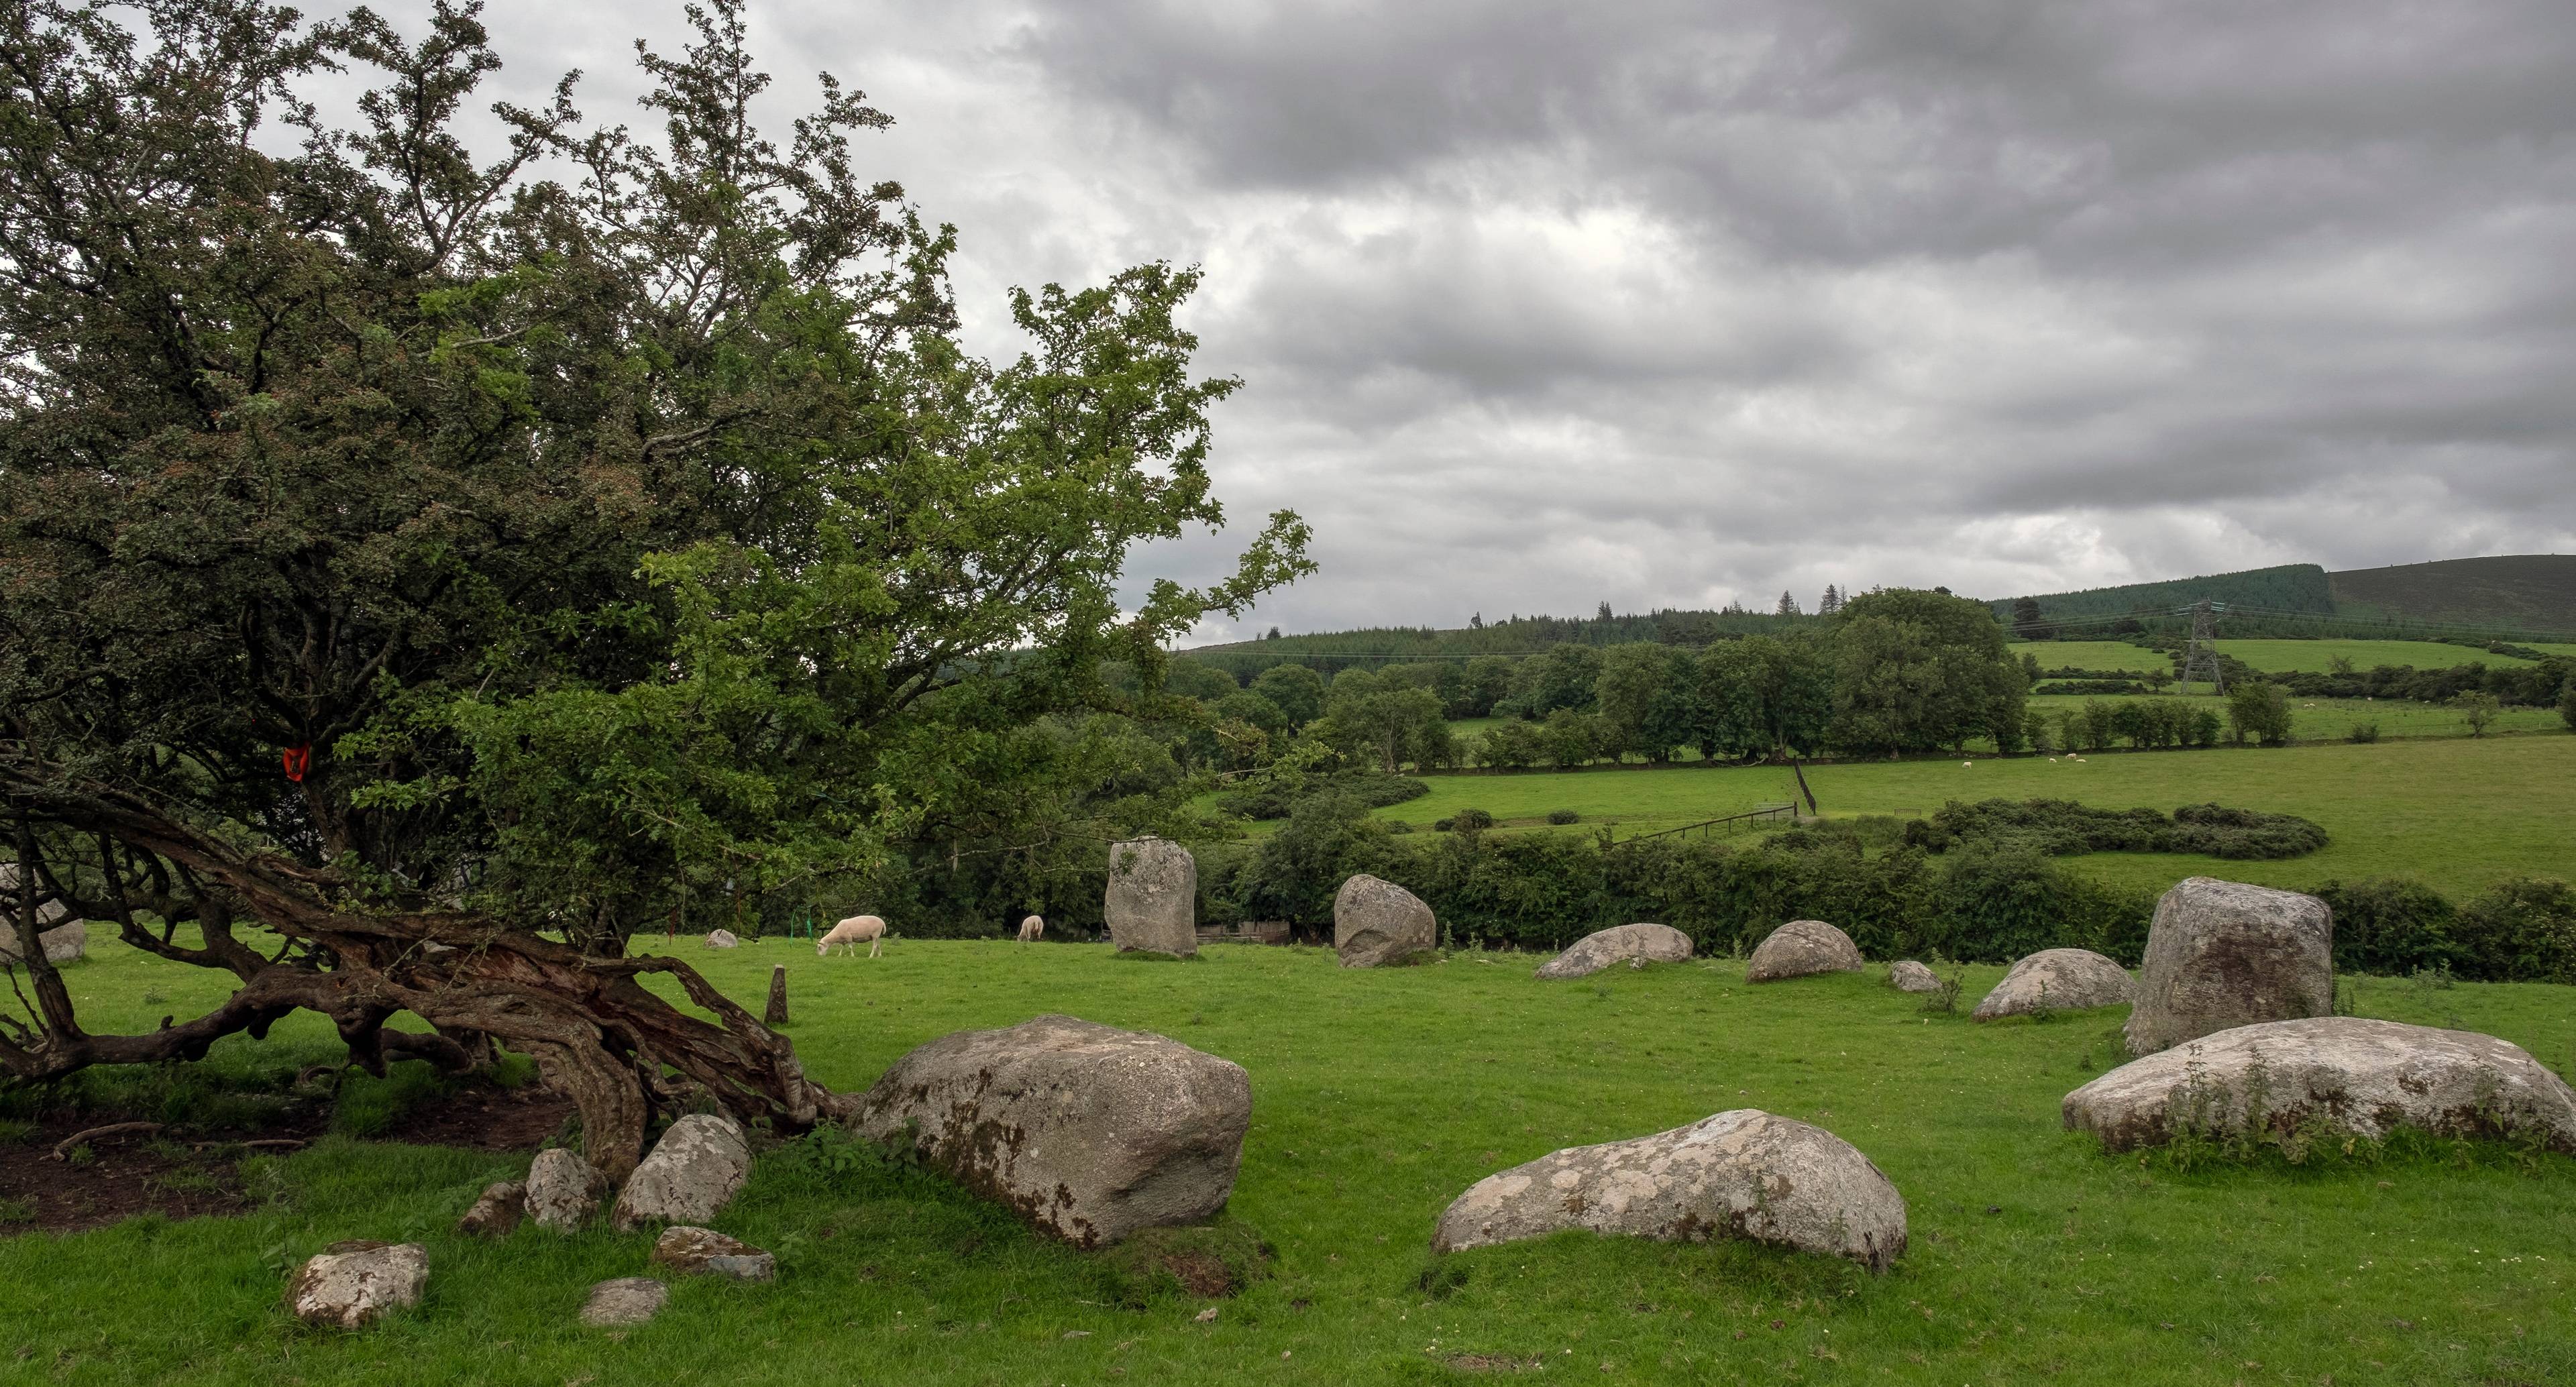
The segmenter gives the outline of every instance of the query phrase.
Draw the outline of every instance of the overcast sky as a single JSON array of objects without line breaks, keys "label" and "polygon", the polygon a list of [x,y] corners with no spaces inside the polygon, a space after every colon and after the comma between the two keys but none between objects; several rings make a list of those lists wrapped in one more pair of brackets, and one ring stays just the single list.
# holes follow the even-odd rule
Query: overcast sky
[{"label": "overcast sky", "polygon": [[[1321,573],[1268,601],[1244,626],[1462,625],[1469,616],[1773,602],[1785,586],[1810,608],[1823,585],[1937,584],[1989,597],[2296,561],[2346,568],[2484,553],[2576,551],[2576,21],[2568,0],[2055,0],[1755,0],[1751,3],[1226,3],[770,0],[753,17],[786,116],[821,68],[866,91],[898,124],[861,142],[862,161],[962,233],[957,282],[975,346],[1008,353],[1001,294],[1011,283],[1087,282],[1157,257],[1207,268],[1194,313],[1206,367],[1246,383],[1218,412],[1214,473],[1239,533],[1286,506],[1313,523]],[[627,39],[680,40],[678,6],[513,1],[487,16],[515,91],[579,66],[586,111],[643,127]],[[1137,571],[1203,581],[1226,564],[1240,533],[1147,553]]]}]

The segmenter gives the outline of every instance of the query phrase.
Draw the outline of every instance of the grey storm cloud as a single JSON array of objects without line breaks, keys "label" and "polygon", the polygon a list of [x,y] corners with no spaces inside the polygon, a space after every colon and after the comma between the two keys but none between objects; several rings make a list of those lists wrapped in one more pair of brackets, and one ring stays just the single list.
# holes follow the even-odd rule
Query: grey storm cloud
[{"label": "grey storm cloud", "polygon": [[[770,0],[752,13],[783,118],[822,68],[867,91],[898,123],[860,152],[962,236],[958,287],[976,346],[1014,351],[1000,296],[1010,284],[1093,280],[1147,258],[1206,267],[1193,318],[1206,366],[1246,381],[1218,415],[1218,489],[1240,521],[1292,506],[1314,523],[1321,574],[1265,602],[1243,627],[1460,623],[1470,614],[1707,604],[1847,585],[1938,583],[1989,596],[2308,559],[2336,568],[2576,545],[2576,12],[2562,0],[2127,0],[1737,0],[1733,3],[1157,3],[1153,0],[964,0],[936,7]],[[512,83],[529,90],[574,65],[594,115],[635,121],[626,37],[677,43],[679,11],[570,1],[489,14]],[[1225,567],[1239,532],[1157,547],[1137,571],[1201,580]]]}]

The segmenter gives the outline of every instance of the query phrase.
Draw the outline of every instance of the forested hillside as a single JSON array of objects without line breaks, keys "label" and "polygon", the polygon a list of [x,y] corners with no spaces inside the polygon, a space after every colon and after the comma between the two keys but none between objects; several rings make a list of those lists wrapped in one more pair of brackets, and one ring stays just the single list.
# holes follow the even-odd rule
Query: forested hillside
[{"label": "forested hillside", "polygon": [[2515,555],[2458,559],[2333,573],[2328,577],[2339,610],[2349,615],[2375,614],[2415,622],[2450,624],[2502,624],[2542,632],[2576,631],[2576,555]]},{"label": "forested hillside", "polygon": [[[2164,612],[2205,599],[2277,612],[2333,616],[2337,611],[2327,572],[2315,564],[2297,564],[2220,574],[2036,596],[2042,617],[2058,621]],[[2014,598],[1990,603],[2000,619],[2013,620]]]}]

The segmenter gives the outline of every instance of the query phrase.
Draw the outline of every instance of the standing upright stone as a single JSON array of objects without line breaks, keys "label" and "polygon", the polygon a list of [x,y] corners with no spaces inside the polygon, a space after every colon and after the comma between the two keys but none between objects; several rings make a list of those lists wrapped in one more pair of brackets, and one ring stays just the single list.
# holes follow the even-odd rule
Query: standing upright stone
[{"label": "standing upright stone", "polygon": [[786,969],[784,964],[773,966],[763,1024],[773,1027],[790,1025],[787,995]]},{"label": "standing upright stone", "polygon": [[1109,850],[1109,872],[1103,912],[1111,938],[1119,952],[1143,951],[1191,957],[1196,951],[1195,901],[1196,877],[1194,860],[1186,848],[1170,840],[1150,837],[1114,843]]},{"label": "standing upright stone", "polygon": [[1437,924],[1431,908],[1406,889],[1363,872],[1349,877],[1338,890],[1333,905],[1335,946],[1341,966],[1359,968],[1401,963],[1438,946]]},{"label": "standing upright stone", "polygon": [[597,1210],[599,1178],[579,1153],[567,1149],[551,1148],[537,1153],[523,1190],[523,1207],[528,1218],[539,1226],[558,1232],[570,1232],[586,1222]]},{"label": "standing upright stone", "polygon": [[2332,920],[2330,909],[2314,896],[2195,876],[2178,884],[2161,898],[2154,915],[2125,1036],[2131,1054],[2145,1055],[2236,1026],[2330,1015],[2334,991],[2331,958]]}]

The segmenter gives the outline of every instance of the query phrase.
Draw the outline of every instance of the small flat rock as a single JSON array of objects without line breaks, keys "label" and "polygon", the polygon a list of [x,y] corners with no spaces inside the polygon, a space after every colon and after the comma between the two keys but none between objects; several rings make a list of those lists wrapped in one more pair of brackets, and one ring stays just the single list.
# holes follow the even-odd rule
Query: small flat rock
[{"label": "small flat rock", "polygon": [[1403,887],[1362,872],[1344,880],[1333,901],[1335,949],[1342,967],[1367,968],[1402,962],[1416,954],[1438,947],[1437,922],[1429,906]]},{"label": "small flat rock", "polygon": [[730,1118],[705,1114],[682,1116],[669,1127],[620,1191],[611,1217],[620,1231],[631,1231],[653,1222],[697,1224],[711,1218],[729,1204],[748,1176],[751,1153],[743,1129]]},{"label": "small flat rock", "polygon": [[2146,1055],[2226,1029],[2272,1021],[2324,1017],[2331,1013],[2334,988],[2331,959],[2332,911],[2315,896],[2195,876],[2176,885],[2158,900],[2124,1037],[2132,1055]]},{"label": "small flat rock", "polygon": [[1163,953],[1186,957],[1197,953],[1195,859],[1183,845],[1167,839],[1151,837],[1114,843],[1109,848],[1109,872],[1104,898],[1104,922],[1117,950]]},{"label": "small flat rock", "polygon": [[2134,985],[2128,973],[2109,957],[2080,948],[2056,948],[2032,954],[2016,961],[2003,980],[1974,1008],[1973,1020],[1984,1021],[2048,1010],[2073,1010],[2128,1003],[2134,997]]},{"label": "small flat rock", "polygon": [[670,1290],[663,1282],[649,1277],[626,1277],[599,1282],[592,1286],[580,1313],[581,1323],[594,1327],[626,1327],[644,1324],[654,1318],[667,1302]]},{"label": "small flat rock", "polygon": [[291,1278],[285,1294],[289,1311],[308,1324],[356,1330],[395,1309],[418,1306],[425,1288],[429,1265],[425,1248],[417,1244],[393,1244],[364,1240],[338,1242],[306,1262]]},{"label": "small flat rock", "polygon": [[745,1281],[768,1281],[776,1279],[775,1255],[724,1234],[702,1227],[679,1225],[665,1228],[657,1239],[649,1261],[685,1274],[716,1276]]},{"label": "small flat rock", "polygon": [[1224,1208],[1238,1173],[1252,1105],[1249,1079],[1242,1067],[1160,1035],[1120,1030],[1062,1015],[1046,1015],[1007,1029],[956,1032],[918,1047],[892,1066],[861,1100],[857,1130],[872,1141],[909,1142],[919,1158],[970,1188],[1005,1203],[1032,1226],[1086,1248],[1114,1243],[1145,1227],[1203,1221]]},{"label": "small flat rock", "polygon": [[524,1192],[524,1207],[528,1218],[538,1226],[559,1232],[569,1232],[582,1226],[597,1212],[599,1179],[594,1171],[578,1153],[561,1147],[540,1151],[533,1161]]},{"label": "small flat rock", "polygon": [[1454,1201],[1439,1219],[1432,1249],[1444,1253],[1574,1229],[1668,1241],[1738,1238],[1849,1258],[1880,1272],[1886,1269],[1906,1246],[1906,1206],[1893,1184],[1855,1147],[1821,1128],[1754,1109],[1738,1109],[1647,1137],[1563,1150],[1485,1178]]},{"label": "small flat rock", "polygon": [[526,1214],[527,1185],[520,1181],[503,1181],[488,1185],[457,1225],[459,1232],[467,1235],[496,1238],[504,1236],[516,1229]]},{"label": "small flat rock", "polygon": [[1914,960],[1902,960],[1889,965],[1888,983],[1899,991],[1915,994],[1937,993],[1941,987],[1940,979],[1929,966]]},{"label": "small flat rock", "polygon": [[1633,923],[1599,931],[1587,936],[1535,971],[1539,979],[1556,980],[1584,977],[1624,960],[1634,962],[1678,962],[1690,959],[1693,949],[1689,937],[1678,930],[1658,923]]},{"label": "small flat rock", "polygon": [[727,949],[740,947],[740,939],[729,930],[718,928],[708,933],[703,942],[703,947],[714,949]]},{"label": "small flat rock", "polygon": [[1763,982],[1845,971],[1861,971],[1865,965],[1861,952],[1845,932],[1827,922],[1796,919],[1777,928],[1756,947],[1748,963],[1747,982]]},{"label": "small flat rock", "polygon": [[2321,1017],[2255,1024],[2219,1031],[2128,1063],[2066,1095],[2061,1110],[2066,1128],[2094,1132],[2113,1152],[2162,1144],[2184,1129],[2221,1137],[2253,1132],[2281,1137],[2315,1122],[2376,1141],[2401,1126],[2446,1136],[2533,1135],[2555,1150],[2576,1155],[2576,1091],[2518,1046],[2491,1036],[2356,1017]]}]

